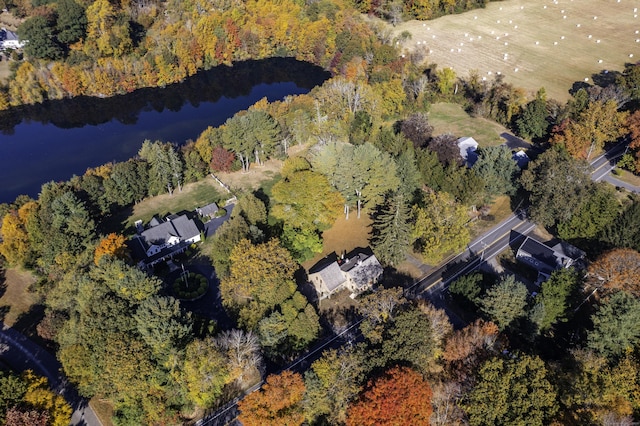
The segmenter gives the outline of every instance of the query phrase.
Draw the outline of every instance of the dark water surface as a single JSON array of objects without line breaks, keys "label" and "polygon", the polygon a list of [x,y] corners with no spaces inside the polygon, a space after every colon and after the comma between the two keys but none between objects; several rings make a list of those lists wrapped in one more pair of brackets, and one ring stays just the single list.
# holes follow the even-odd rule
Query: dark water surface
[{"label": "dark water surface", "polygon": [[42,184],[49,181],[67,180],[74,174],[81,175],[90,167],[95,167],[111,161],[123,161],[135,155],[145,139],[169,141],[181,144],[190,139],[195,140],[200,133],[209,126],[218,126],[236,113],[247,108],[265,96],[270,101],[280,100],[289,95],[306,93],[327,79],[329,74],[311,64],[280,58],[260,61],[252,61],[202,72],[182,83],[159,89],[141,89],[131,94],[105,99],[90,97],[48,102],[42,105],[25,107],[0,115],[0,202],[12,202],[20,193],[36,197]]}]

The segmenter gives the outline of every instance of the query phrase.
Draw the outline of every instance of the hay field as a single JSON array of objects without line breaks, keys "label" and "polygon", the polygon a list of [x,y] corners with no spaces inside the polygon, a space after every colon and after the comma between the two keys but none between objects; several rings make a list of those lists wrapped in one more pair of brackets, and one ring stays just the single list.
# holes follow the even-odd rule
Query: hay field
[{"label": "hay field", "polygon": [[417,48],[429,50],[427,61],[442,67],[451,67],[461,76],[467,76],[470,70],[476,70],[489,81],[499,73],[504,74],[507,81],[532,93],[544,86],[550,97],[563,101],[569,98],[568,91],[576,80],[592,83],[592,75],[604,70],[622,70],[625,63],[640,61],[640,2],[632,0],[509,0],[487,4],[486,8],[443,17],[432,21],[408,21],[393,28],[394,36],[408,30],[413,36],[401,47],[410,52]]}]

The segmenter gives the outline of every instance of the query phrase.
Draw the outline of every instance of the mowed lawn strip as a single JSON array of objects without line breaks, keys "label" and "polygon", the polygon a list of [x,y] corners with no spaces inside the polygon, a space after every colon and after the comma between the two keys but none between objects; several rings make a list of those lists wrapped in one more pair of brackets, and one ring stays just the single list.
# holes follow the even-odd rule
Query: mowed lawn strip
[{"label": "mowed lawn strip", "polygon": [[31,311],[32,306],[39,302],[38,296],[30,292],[29,288],[36,280],[34,276],[28,271],[15,268],[8,268],[2,273],[4,274],[3,293],[0,298],[0,312],[2,312],[3,322],[9,326],[14,326],[20,315],[27,314]]},{"label": "mowed lawn strip", "polygon": [[510,0],[489,3],[485,9],[474,10],[458,15],[450,15],[431,21],[409,21],[390,28],[396,36],[408,30],[413,36],[402,45],[406,50],[425,49],[429,51],[426,61],[438,64],[439,68],[452,67],[461,77],[467,77],[470,70],[476,70],[481,77],[491,80],[500,72],[507,81],[532,93],[544,86],[550,98],[567,101],[572,84],[577,81],[592,83],[592,75],[605,70],[622,70],[626,62],[636,62],[640,56],[640,24],[639,3],[631,1],[595,0],[573,1],[567,0],[545,1]]},{"label": "mowed lawn strip", "polygon": [[450,133],[457,137],[472,137],[478,142],[480,146],[493,146],[500,145],[506,141],[499,134],[510,131],[499,124],[483,118],[477,117],[471,117],[459,104],[449,103],[437,103],[430,106],[428,114],[430,123],[434,128],[433,134],[434,136],[446,133]]},{"label": "mowed lawn strip", "polygon": [[176,189],[171,196],[167,193],[146,199],[134,206],[133,213],[126,221],[125,227],[133,227],[136,220],[141,220],[145,223],[149,222],[154,215],[156,215],[162,218],[168,214],[183,211],[191,211],[198,207],[204,206],[212,202],[217,202],[225,198],[225,192],[212,177],[207,177],[201,181],[186,185],[181,192]]}]

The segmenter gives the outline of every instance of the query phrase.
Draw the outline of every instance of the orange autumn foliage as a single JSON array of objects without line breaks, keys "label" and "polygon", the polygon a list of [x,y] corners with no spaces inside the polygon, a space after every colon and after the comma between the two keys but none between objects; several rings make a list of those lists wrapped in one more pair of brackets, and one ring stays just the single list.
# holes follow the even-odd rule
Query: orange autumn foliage
[{"label": "orange autumn foliage", "polygon": [[626,248],[614,249],[601,255],[588,267],[588,276],[587,285],[595,289],[601,289],[606,293],[621,290],[626,291],[636,297],[640,297],[640,253],[634,250]]},{"label": "orange autumn foliage", "polygon": [[429,420],[432,413],[432,391],[429,383],[425,381],[421,374],[412,369],[405,367],[394,367],[386,372],[381,378],[369,382],[368,389],[362,396],[360,400],[349,408],[346,424],[350,426],[421,425],[429,425]]},{"label": "orange autumn foliage", "polygon": [[127,253],[126,238],[123,236],[115,233],[111,233],[101,240],[96,248],[94,255],[94,261],[97,266],[103,256],[108,255],[122,259],[126,257]]},{"label": "orange autumn foliage", "polygon": [[244,426],[275,426],[286,425],[290,426],[303,424],[304,420],[302,402],[305,392],[305,387],[301,374],[289,371],[285,371],[279,375],[271,375],[266,379],[266,383],[261,390],[254,392],[243,399],[238,405],[241,412],[238,418]]}]

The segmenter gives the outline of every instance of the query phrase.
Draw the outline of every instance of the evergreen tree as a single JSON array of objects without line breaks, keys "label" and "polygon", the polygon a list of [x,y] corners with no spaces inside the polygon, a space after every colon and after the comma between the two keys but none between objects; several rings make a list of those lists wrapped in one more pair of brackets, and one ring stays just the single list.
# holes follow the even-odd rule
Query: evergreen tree
[{"label": "evergreen tree", "polygon": [[374,217],[372,228],[372,236],[370,242],[377,258],[385,265],[395,266],[404,261],[406,257],[406,253],[411,241],[410,213],[403,194],[397,193],[388,197],[384,205],[380,207]]},{"label": "evergreen tree", "polygon": [[528,139],[536,139],[541,138],[547,134],[549,125],[547,121],[547,108],[546,101],[539,96],[536,99],[528,103],[524,108],[522,112],[516,121],[516,127],[519,135]]},{"label": "evergreen tree", "polygon": [[490,317],[498,326],[502,330],[506,329],[514,320],[525,315],[525,308],[527,304],[528,291],[525,285],[517,280],[512,275],[505,278],[493,287],[487,291],[485,296],[479,301],[482,311]]}]

